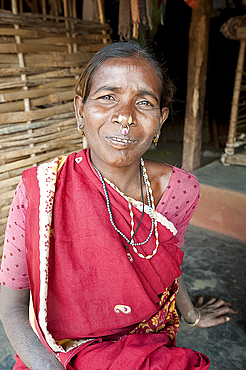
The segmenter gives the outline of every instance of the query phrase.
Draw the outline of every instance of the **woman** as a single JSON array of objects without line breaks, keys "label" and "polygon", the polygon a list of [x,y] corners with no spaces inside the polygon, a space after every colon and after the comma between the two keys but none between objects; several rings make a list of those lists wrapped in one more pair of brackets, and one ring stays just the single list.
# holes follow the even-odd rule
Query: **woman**
[{"label": "woman", "polygon": [[[198,202],[199,192],[198,182],[194,176],[177,168],[141,159],[152,141],[157,142],[163,124],[167,117],[173,94],[173,85],[162,72],[160,67],[153,57],[136,43],[112,43],[100,50],[92,59],[82,75],[76,88],[75,109],[79,130],[86,137],[90,149],[72,154],[66,158],[61,156],[51,162],[24,172],[11,207],[7,229],[1,275],[2,320],[7,334],[18,355],[14,369],[164,369],[168,368],[177,369],[209,368],[209,359],[205,356],[186,348],[177,348],[174,343],[179,324],[175,304],[178,288],[177,278],[181,275],[180,267],[183,254],[180,248],[188,222]],[[181,311],[186,321],[194,325],[202,322],[207,309],[214,308],[213,302],[199,310],[193,307],[187,296],[186,290],[182,289],[180,301]],[[215,303],[221,307],[219,315],[213,313],[211,321],[231,310],[226,302]],[[31,327],[28,322],[28,308],[30,300],[29,317]]]}]

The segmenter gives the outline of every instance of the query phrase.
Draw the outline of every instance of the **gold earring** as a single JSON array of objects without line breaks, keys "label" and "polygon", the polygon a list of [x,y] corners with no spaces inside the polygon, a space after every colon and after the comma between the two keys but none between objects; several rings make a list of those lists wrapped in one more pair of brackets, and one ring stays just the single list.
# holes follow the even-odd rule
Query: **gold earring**
[{"label": "gold earring", "polygon": [[85,137],[84,126],[82,125],[78,125],[77,128],[80,133],[83,137]]},{"label": "gold earring", "polygon": [[153,140],[154,145],[157,146],[157,145],[159,138],[159,134],[156,134],[155,138]]}]

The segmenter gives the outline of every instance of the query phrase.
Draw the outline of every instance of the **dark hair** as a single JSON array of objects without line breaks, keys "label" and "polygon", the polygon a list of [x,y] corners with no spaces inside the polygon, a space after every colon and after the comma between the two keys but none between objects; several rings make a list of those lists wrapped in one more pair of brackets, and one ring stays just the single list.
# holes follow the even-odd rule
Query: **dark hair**
[{"label": "dark hair", "polygon": [[90,92],[93,76],[102,64],[109,59],[116,58],[132,58],[137,57],[146,59],[154,68],[161,82],[162,89],[161,94],[161,101],[160,108],[163,108],[165,106],[171,108],[175,91],[175,87],[173,83],[166,74],[166,71],[162,67],[156,57],[151,53],[149,49],[141,47],[137,42],[133,41],[125,41],[123,42],[117,42],[107,45],[98,51],[92,58],[84,71],[81,75],[75,89],[75,93],[81,97],[83,102],[86,102]]}]

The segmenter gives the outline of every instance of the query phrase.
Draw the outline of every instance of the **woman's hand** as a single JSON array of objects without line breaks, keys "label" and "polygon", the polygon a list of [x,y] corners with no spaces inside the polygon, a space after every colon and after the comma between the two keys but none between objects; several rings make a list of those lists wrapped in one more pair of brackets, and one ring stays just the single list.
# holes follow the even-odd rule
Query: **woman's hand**
[{"label": "woman's hand", "polygon": [[231,319],[226,315],[230,313],[236,314],[238,313],[231,308],[231,303],[225,301],[220,299],[211,298],[208,302],[204,304],[204,297],[202,296],[199,298],[197,303],[193,306],[193,305],[190,299],[182,276],[178,278],[179,286],[179,290],[176,301],[177,306],[182,316],[186,323],[190,324],[195,323],[198,314],[194,308],[195,306],[200,312],[200,319],[196,326],[204,328],[206,327],[210,327],[219,325],[229,321]]},{"label": "woman's hand", "polygon": [[230,313],[235,314],[237,314],[237,311],[233,310],[231,307],[231,303],[225,301],[221,299],[211,298],[208,302],[204,304],[204,297],[202,296],[200,297],[199,297],[198,301],[195,305],[196,308],[198,308],[201,314],[201,318],[196,326],[204,328],[207,327],[218,326],[216,325],[222,324],[229,321],[231,319],[226,315]]}]

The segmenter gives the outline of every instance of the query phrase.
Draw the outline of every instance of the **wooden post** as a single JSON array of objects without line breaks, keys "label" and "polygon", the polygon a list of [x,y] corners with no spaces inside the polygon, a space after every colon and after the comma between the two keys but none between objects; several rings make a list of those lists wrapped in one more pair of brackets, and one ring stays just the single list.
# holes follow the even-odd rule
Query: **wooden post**
[{"label": "wooden post", "polygon": [[[101,0],[97,0],[98,5],[99,19],[99,20],[101,24],[105,24],[105,20],[104,11],[103,7],[102,2]],[[103,41],[104,44],[107,44],[107,38],[104,38]],[[106,31],[103,30],[102,33],[105,34],[106,34]]]},{"label": "wooden post", "polygon": [[202,125],[204,110],[206,87],[207,66],[208,52],[209,28],[212,4],[212,0],[200,0],[198,8],[193,8],[190,27],[189,42],[188,68],[187,83],[187,96],[184,132],[183,151],[183,159],[182,164],[185,169],[189,171],[192,171],[200,167],[200,159],[202,140]]},{"label": "wooden post", "polygon": [[98,21],[98,15],[95,8],[95,0],[85,0],[83,1],[82,18],[83,20]]},{"label": "wooden post", "polygon": [[[68,18],[70,16],[69,11],[67,0],[63,0],[64,12],[64,17]],[[65,25],[67,30],[69,30],[70,26],[69,21],[67,20],[65,20]],[[72,52],[72,48],[71,44],[68,44],[68,53],[71,54]],[[70,33],[68,32],[66,32],[66,35],[69,39],[70,37]]]},{"label": "wooden post", "polygon": [[231,108],[230,122],[227,141],[225,151],[221,157],[221,161],[225,166],[229,166],[231,164],[243,165],[244,167],[246,164],[246,158],[245,154],[240,154],[235,155],[234,152],[237,131],[238,119],[239,107],[240,95],[242,87],[242,83],[243,75],[245,74],[244,69],[245,56],[246,46],[246,27],[238,27],[236,33],[237,31],[237,37],[240,41],[240,45],[237,64],[236,70],[232,101]]},{"label": "wooden post", "polygon": [[[17,53],[18,57],[19,63],[20,68],[25,68],[25,64],[24,57],[23,53]],[[13,14],[17,15],[18,13],[17,0],[11,0],[12,12]],[[28,98],[25,98],[24,101],[24,106],[25,112],[30,112],[30,102]],[[21,37],[18,35],[16,35],[15,38],[16,44],[21,44]],[[25,74],[21,74],[21,81],[25,82],[26,84],[27,80],[27,76]],[[34,130],[30,129],[29,128],[28,133],[30,136],[31,139],[33,131]],[[15,29],[19,29],[19,25],[15,24],[14,27]],[[27,91],[29,87],[25,86],[23,88],[24,91]],[[29,145],[31,149],[32,148],[34,147],[34,144],[32,143]],[[27,124],[31,124],[31,121],[27,121]],[[35,154],[31,154],[31,156],[35,156]]]}]

